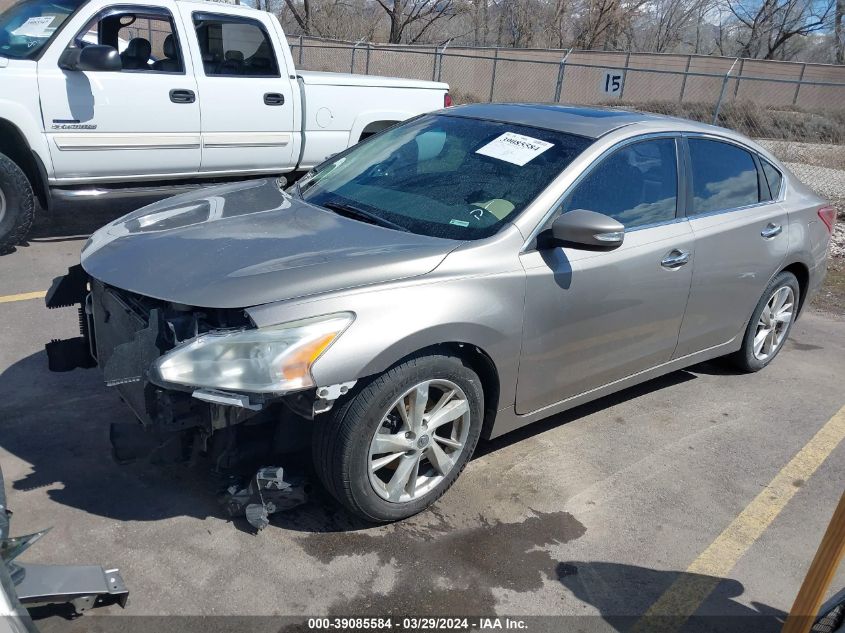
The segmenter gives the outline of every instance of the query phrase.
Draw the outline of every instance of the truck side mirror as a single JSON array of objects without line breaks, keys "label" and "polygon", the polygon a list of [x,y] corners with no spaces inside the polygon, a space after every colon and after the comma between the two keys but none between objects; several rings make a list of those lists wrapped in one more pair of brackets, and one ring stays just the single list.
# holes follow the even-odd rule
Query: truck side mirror
[{"label": "truck side mirror", "polygon": [[119,53],[114,47],[106,45],[90,45],[83,48],[68,48],[62,54],[59,60],[59,67],[64,70],[71,71],[94,71],[113,72],[122,70],[122,63]]},{"label": "truck side mirror", "polygon": [[603,214],[587,210],[579,209],[563,213],[554,220],[550,232],[551,242],[555,245],[565,245],[593,250],[611,250],[620,246],[624,239],[624,226],[613,218]]}]

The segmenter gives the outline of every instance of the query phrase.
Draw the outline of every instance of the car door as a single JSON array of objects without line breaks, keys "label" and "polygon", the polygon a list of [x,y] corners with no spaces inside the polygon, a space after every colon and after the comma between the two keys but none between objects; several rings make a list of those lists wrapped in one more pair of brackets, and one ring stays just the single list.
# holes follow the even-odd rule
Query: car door
[{"label": "car door", "polygon": [[690,136],[687,141],[690,175],[690,199],[687,205],[687,215],[695,237],[696,253],[689,301],[676,352],[678,357],[727,343],[743,335],[746,324],[770,279],[780,268],[788,250],[788,225],[786,209],[777,199],[773,200],[760,166],[759,158],[747,148],[725,139]]},{"label": "car door", "polygon": [[269,16],[252,18],[227,13],[223,10],[200,11],[186,5],[183,9],[183,20],[192,27],[192,45],[202,62],[198,77],[199,88],[202,99],[202,129],[203,145],[201,172],[230,171],[282,171],[294,164],[294,94],[285,57],[277,39],[270,36],[273,31]]},{"label": "car door", "polygon": [[[197,87],[185,41],[185,34],[174,19],[175,1],[164,0],[156,7],[126,4],[107,5],[91,14],[79,15],[59,36],[65,38],[63,45],[54,44],[38,62],[38,79],[44,128],[48,138],[56,178],[71,182],[75,179],[150,179],[196,174],[200,163],[200,106],[196,96]],[[69,48],[80,48],[94,44],[110,45],[120,52],[122,71],[70,71],[59,67],[60,56]]]},{"label": "car door", "polygon": [[694,243],[689,223],[678,215],[683,213],[683,200],[676,139],[670,136],[625,142],[603,158],[578,181],[560,204],[561,213],[581,208],[607,214],[626,225],[624,243],[612,251],[594,251],[560,246],[539,248],[523,253],[521,259],[527,274],[523,342],[517,389],[517,413],[529,413],[668,361],[675,349],[689,291]]}]

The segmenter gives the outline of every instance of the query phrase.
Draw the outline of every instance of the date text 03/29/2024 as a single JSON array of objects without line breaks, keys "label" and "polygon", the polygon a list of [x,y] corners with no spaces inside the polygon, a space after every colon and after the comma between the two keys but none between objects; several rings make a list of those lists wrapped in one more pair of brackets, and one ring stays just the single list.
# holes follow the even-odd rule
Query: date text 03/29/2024
[{"label": "date text 03/29/2024", "polygon": [[335,618],[310,618],[307,624],[309,630],[363,630],[438,631],[455,630],[459,631],[478,630],[527,630],[527,624],[523,619],[505,617],[475,618],[419,617],[391,618],[363,617]]}]

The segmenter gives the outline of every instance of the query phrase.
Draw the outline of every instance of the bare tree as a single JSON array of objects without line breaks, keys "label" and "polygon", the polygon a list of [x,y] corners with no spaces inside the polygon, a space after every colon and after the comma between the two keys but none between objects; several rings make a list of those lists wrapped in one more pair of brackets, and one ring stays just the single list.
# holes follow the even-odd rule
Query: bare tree
[{"label": "bare tree", "polygon": [[575,14],[575,34],[573,43],[577,47],[587,49],[595,49],[602,48],[606,50],[628,47],[633,36],[634,28],[633,23],[643,6],[647,4],[649,0],[587,0],[584,7]]},{"label": "bare tree", "polygon": [[836,63],[841,64],[845,63],[845,0],[837,0],[835,13],[834,24],[835,52],[835,59]]},{"label": "bare tree", "polygon": [[796,37],[807,36],[827,28],[834,11],[834,3],[842,0],[761,0],[728,0],[728,9],[741,26],[738,38],[739,48],[737,52],[739,56],[769,59],[783,58],[788,49],[787,44]]},{"label": "bare tree", "polygon": [[436,23],[450,20],[458,14],[459,8],[454,0],[376,0],[390,20],[389,43],[402,43],[405,35],[410,32],[414,31],[413,35],[405,38],[410,43],[414,43],[420,40],[431,28]]},{"label": "bare tree", "polygon": [[643,7],[645,20],[643,26],[646,37],[643,43],[642,49],[657,52],[668,52],[677,50],[689,31],[695,26],[696,32],[695,40],[697,49],[700,41],[701,18],[710,0],[656,0]]},{"label": "bare tree", "polygon": [[[313,35],[315,32],[312,21],[311,0],[302,0],[302,8],[298,7],[292,0],[284,0],[291,13],[304,35]],[[260,8],[260,0],[256,0],[257,8]]]}]

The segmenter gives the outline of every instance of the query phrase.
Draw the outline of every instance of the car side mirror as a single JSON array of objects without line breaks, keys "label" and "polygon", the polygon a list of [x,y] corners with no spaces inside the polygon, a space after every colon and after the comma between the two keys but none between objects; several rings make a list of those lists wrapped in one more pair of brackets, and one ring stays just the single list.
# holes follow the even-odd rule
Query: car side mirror
[{"label": "car side mirror", "polygon": [[83,48],[68,48],[62,54],[59,60],[59,67],[64,70],[73,71],[93,71],[114,72],[122,70],[122,63],[119,53],[114,47],[106,45],[90,45]]},{"label": "car side mirror", "polygon": [[617,248],[623,243],[625,230],[623,225],[609,216],[589,210],[579,209],[560,214],[554,221],[550,230],[552,241],[555,245],[563,245],[594,250],[611,250]]}]

